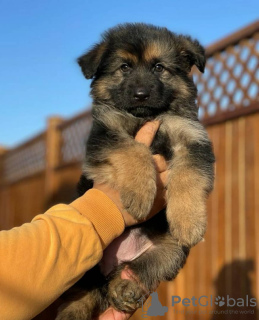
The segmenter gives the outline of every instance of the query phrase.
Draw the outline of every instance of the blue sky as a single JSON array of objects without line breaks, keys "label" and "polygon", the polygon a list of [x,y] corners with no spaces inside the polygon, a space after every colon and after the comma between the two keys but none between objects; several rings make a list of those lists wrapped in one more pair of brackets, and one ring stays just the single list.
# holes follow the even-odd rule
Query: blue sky
[{"label": "blue sky", "polygon": [[157,0],[105,0],[51,0],[38,1],[32,0],[2,0],[0,6],[0,145],[12,147],[28,139],[45,128],[47,116],[58,115],[66,118],[81,112],[90,106],[89,88],[90,82],[85,80],[75,62],[76,58],[100,38],[100,34],[107,28],[123,22],[145,22],[167,27],[172,31],[189,34],[197,38],[206,46],[258,19],[259,7],[259,0],[216,1],[202,0],[191,1]]}]

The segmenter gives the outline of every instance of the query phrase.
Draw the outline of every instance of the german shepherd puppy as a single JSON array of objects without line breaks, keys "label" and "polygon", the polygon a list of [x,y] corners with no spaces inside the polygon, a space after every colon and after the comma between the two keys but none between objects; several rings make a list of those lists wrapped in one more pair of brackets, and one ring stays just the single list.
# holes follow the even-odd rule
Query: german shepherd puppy
[{"label": "german shepherd puppy", "polygon": [[[194,64],[203,73],[205,66],[205,51],[198,41],[186,36],[175,34],[166,29],[145,24],[138,23],[119,25],[103,34],[102,41],[77,60],[85,77],[92,80],[91,87],[91,94],[93,98],[93,126],[87,144],[86,158],[79,186],[80,195],[93,186],[93,181],[107,184],[118,190],[125,209],[136,219],[144,221],[151,209],[156,193],[156,173],[151,154],[162,154],[169,163],[170,176],[167,187],[167,208],[151,219],[136,227],[140,233],[152,241],[152,247],[135,260],[121,264],[106,278],[96,267],[89,271],[77,286],[69,290],[73,293],[68,299],[75,300],[66,303],[61,308],[57,319],[89,320],[110,305],[119,310],[131,312],[141,305],[139,300],[145,293],[143,287],[149,292],[155,289],[158,282],[171,280],[175,278],[180,269],[184,264],[190,248],[202,240],[206,229],[206,198],[213,188],[214,172],[214,156],[211,143],[204,128],[198,120],[198,108],[196,104],[197,91],[189,72]],[[134,140],[134,136],[144,123],[157,118],[162,123],[150,149]],[[132,270],[142,285],[128,280],[122,280],[120,276],[121,270],[126,266]]]}]

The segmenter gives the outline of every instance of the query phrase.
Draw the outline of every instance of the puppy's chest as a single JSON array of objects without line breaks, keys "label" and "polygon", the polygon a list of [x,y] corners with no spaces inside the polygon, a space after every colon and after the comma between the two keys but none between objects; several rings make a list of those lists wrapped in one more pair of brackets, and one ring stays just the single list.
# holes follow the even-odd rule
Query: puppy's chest
[{"label": "puppy's chest", "polygon": [[[150,147],[152,154],[159,154],[163,156],[167,160],[171,160],[173,156],[172,139],[170,139],[169,134],[164,127],[161,131],[161,126],[160,128],[156,134]],[[143,125],[143,123],[139,122],[141,123],[135,123],[128,128],[126,129],[129,135],[134,137],[139,130]],[[133,128],[135,129],[133,130],[129,130]]]},{"label": "puppy's chest", "polygon": [[[173,154],[172,137],[169,136],[169,133],[166,128],[162,125],[161,125],[153,140],[153,141],[150,147],[152,154],[159,154],[163,156],[166,160],[170,160],[173,158]],[[139,130],[143,125],[143,121],[138,123],[132,123],[129,127],[129,128],[124,127],[128,133],[129,135],[134,137]],[[133,130],[131,129],[134,128]]]},{"label": "puppy's chest", "polygon": [[151,148],[152,154],[159,154],[163,156],[167,160],[171,160],[173,156],[173,150],[171,145],[169,136],[167,132],[164,132],[158,131],[152,143]]}]

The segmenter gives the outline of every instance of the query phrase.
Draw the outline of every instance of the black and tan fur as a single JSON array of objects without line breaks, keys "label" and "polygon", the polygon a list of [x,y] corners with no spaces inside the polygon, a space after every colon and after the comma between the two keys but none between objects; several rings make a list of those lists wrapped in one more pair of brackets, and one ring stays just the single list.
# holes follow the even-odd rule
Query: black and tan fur
[{"label": "black and tan fur", "polygon": [[[86,78],[93,79],[91,84],[93,101],[93,127],[88,141],[84,171],[79,184],[79,189],[82,195],[95,182],[106,183],[120,192],[121,200],[127,211],[138,220],[145,220],[152,206],[156,192],[156,174],[151,154],[162,154],[169,162],[170,176],[167,188],[167,208],[152,219],[137,227],[154,242],[153,247],[137,259],[117,267],[107,280],[96,267],[87,273],[78,285],[84,292],[74,288],[78,293],[74,295],[74,302],[69,302],[61,308],[58,319],[88,320],[111,304],[119,310],[132,311],[139,306],[138,300],[144,292],[141,286],[134,282],[120,279],[120,272],[126,265],[135,273],[142,284],[149,291],[153,290],[159,281],[173,280],[184,264],[190,248],[203,239],[206,228],[206,214],[205,205],[206,199],[213,186],[213,168],[214,158],[211,143],[205,130],[198,120],[198,109],[195,102],[197,91],[190,74],[193,64],[203,73],[205,66],[204,50],[198,42],[187,36],[177,35],[165,29],[143,24],[124,24],[109,30],[104,34],[101,42],[93,47],[90,51],[77,60]],[[134,140],[135,134],[145,122],[154,119],[160,119],[161,125],[150,149]],[[94,279],[92,286],[89,279]]]}]

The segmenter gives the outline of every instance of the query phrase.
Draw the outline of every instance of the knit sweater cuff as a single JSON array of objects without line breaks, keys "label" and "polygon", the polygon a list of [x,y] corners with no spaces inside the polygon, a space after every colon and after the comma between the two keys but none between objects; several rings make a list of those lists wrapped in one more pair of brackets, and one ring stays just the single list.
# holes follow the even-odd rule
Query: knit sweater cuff
[{"label": "knit sweater cuff", "polygon": [[115,238],[122,234],[124,230],[125,226],[123,218],[121,213],[118,208],[112,200],[105,194],[101,191],[96,189],[89,189],[85,194],[74,201],[69,205],[76,209],[80,213],[87,218],[93,225],[100,238],[103,249],[107,247]]}]

